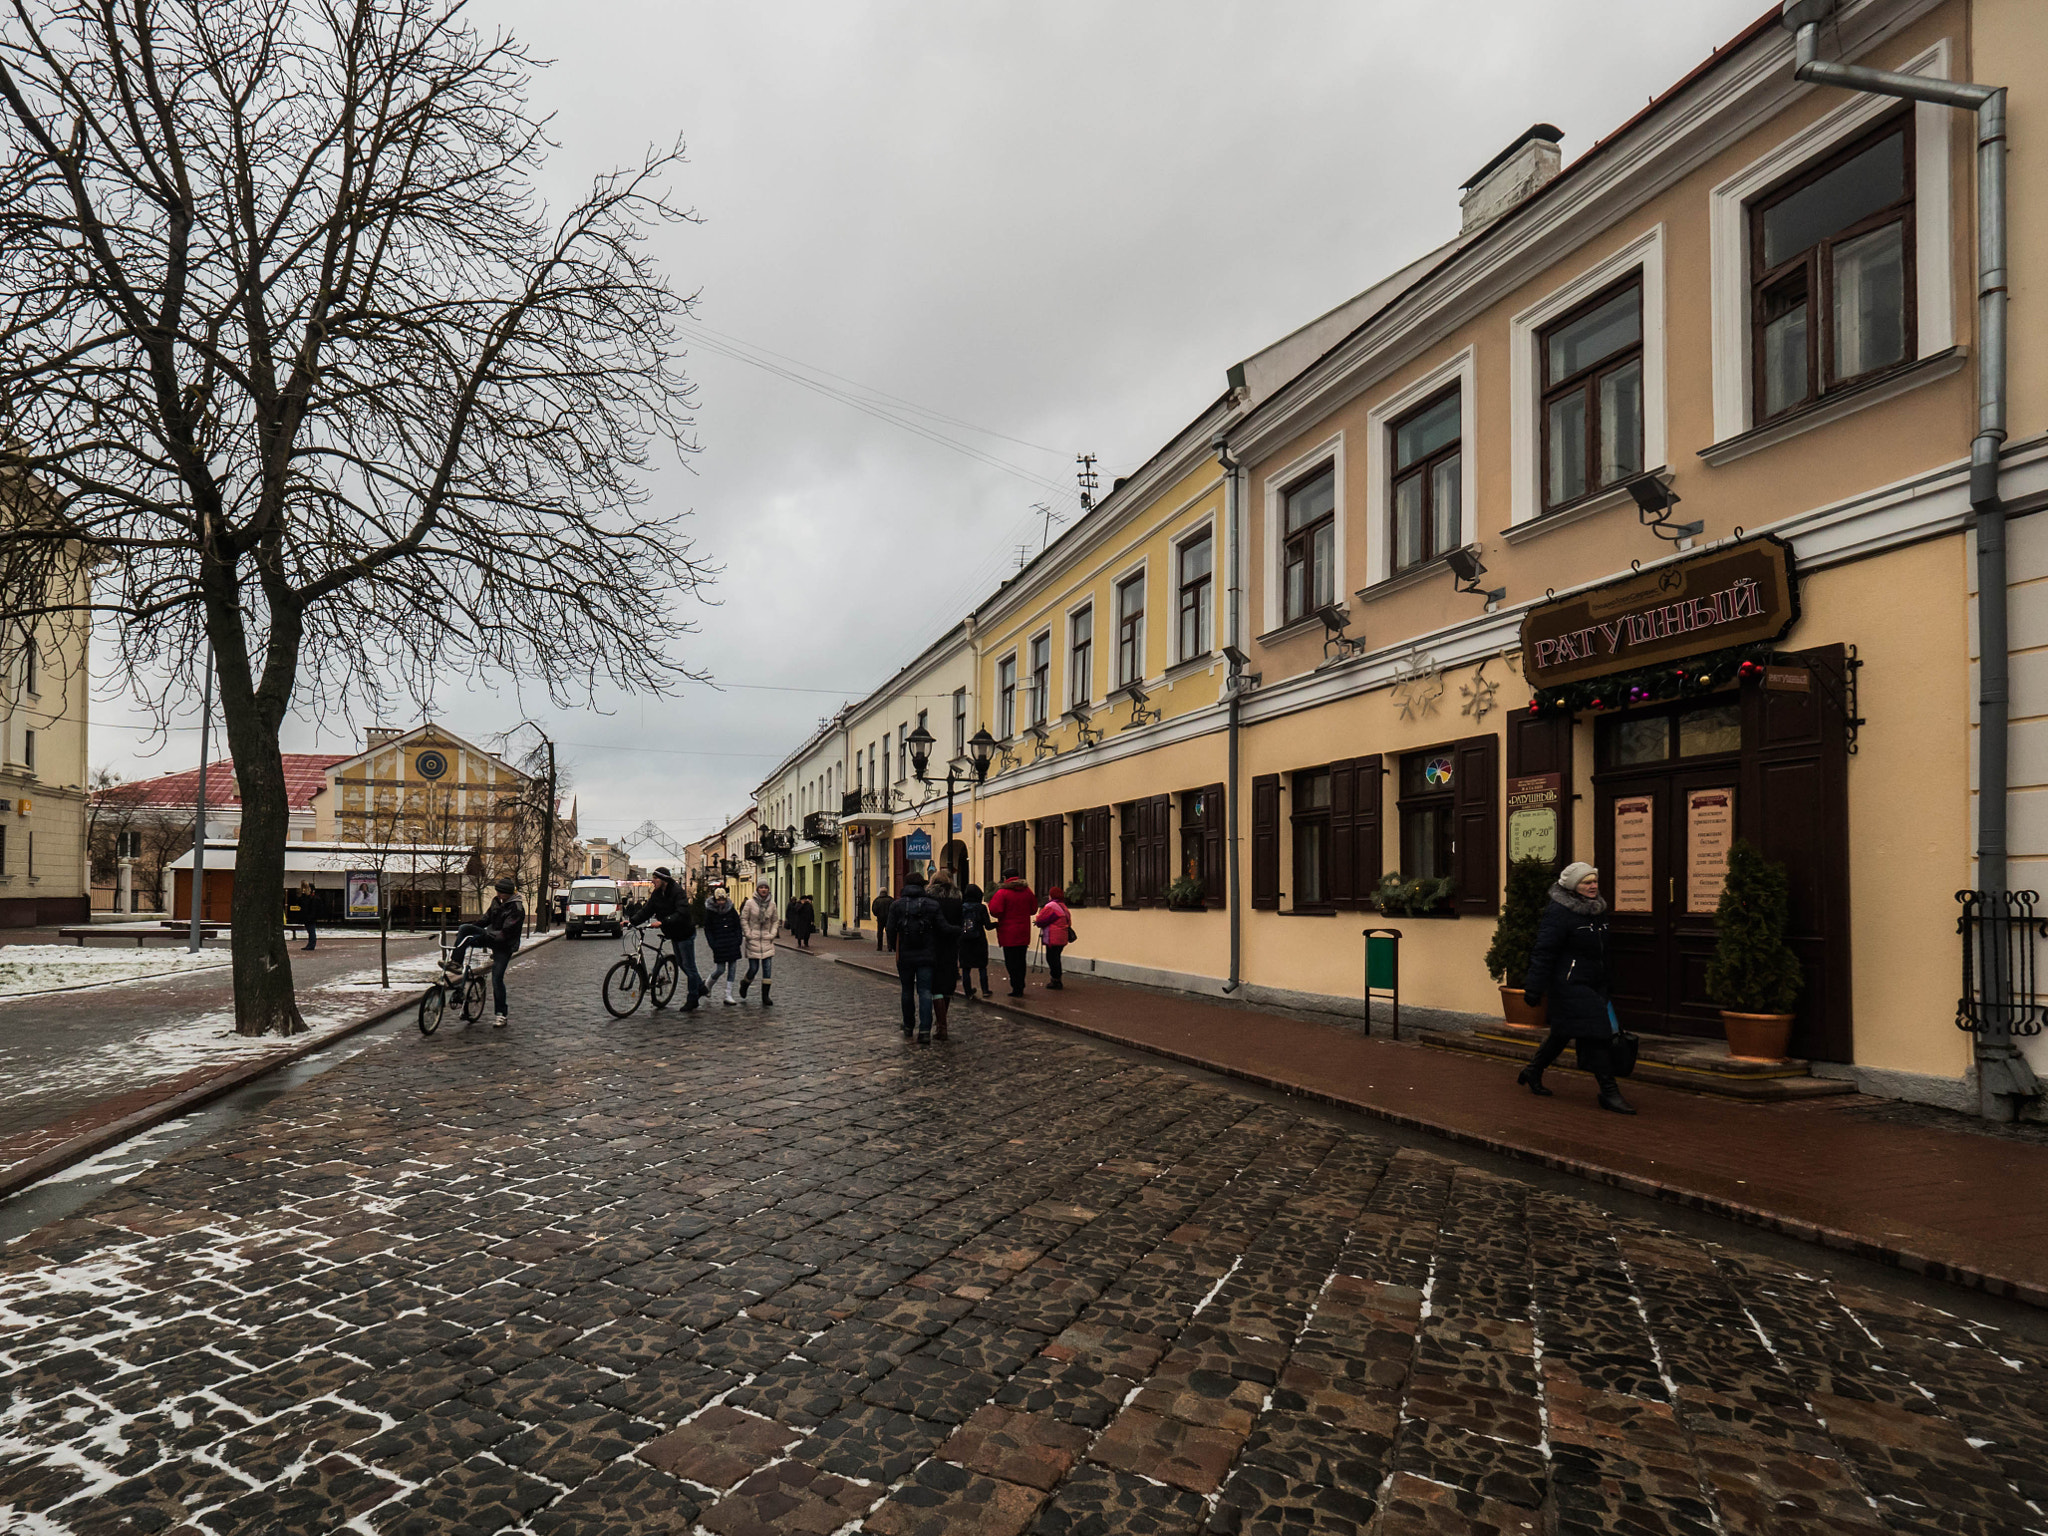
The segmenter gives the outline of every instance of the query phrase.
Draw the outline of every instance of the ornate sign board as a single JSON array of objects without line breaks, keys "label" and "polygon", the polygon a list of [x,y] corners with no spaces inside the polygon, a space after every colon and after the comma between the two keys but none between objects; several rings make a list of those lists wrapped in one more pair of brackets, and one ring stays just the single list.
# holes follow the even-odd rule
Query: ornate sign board
[{"label": "ornate sign board", "polygon": [[1507,780],[1508,848],[1510,862],[1532,857],[1555,863],[1558,856],[1559,807],[1562,796],[1562,775],[1553,773],[1513,777]]},{"label": "ornate sign board", "polygon": [[1529,611],[1522,625],[1523,674],[1533,688],[1542,689],[1730,647],[1780,639],[1798,618],[1797,579],[1790,545],[1767,534],[1549,602]]}]

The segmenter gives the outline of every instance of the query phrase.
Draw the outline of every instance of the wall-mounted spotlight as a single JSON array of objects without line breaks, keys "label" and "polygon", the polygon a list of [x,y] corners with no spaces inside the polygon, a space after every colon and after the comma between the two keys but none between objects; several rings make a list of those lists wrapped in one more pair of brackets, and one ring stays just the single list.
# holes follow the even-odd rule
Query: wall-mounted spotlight
[{"label": "wall-mounted spotlight", "polygon": [[1102,738],[1101,730],[1091,726],[1093,707],[1087,701],[1076,701],[1066,712],[1067,718],[1073,721],[1077,728],[1078,746],[1085,747],[1099,744]]},{"label": "wall-mounted spotlight", "polygon": [[1348,609],[1332,602],[1318,609],[1317,614],[1326,631],[1324,650],[1326,661],[1331,660],[1333,649],[1335,653],[1334,659],[1341,660],[1364,653],[1365,645],[1363,637],[1351,637],[1346,633],[1350,619]]},{"label": "wall-mounted spotlight", "polygon": [[1135,682],[1127,686],[1126,691],[1131,701],[1132,709],[1131,719],[1120,729],[1129,729],[1160,721],[1163,717],[1162,710],[1145,708],[1150,696],[1140,685]]},{"label": "wall-mounted spotlight", "polygon": [[1480,558],[1479,546],[1473,545],[1451,550],[1445,558],[1455,578],[1456,591],[1483,596],[1489,608],[1503,601],[1506,595],[1505,587],[1482,589],[1477,583],[1487,570]]},{"label": "wall-mounted spotlight", "polygon": [[1698,520],[1683,524],[1670,522],[1670,510],[1682,500],[1657,474],[1646,474],[1626,484],[1627,489],[1637,504],[1641,523],[1659,538],[1674,542],[1699,536],[1704,530],[1704,520]]}]

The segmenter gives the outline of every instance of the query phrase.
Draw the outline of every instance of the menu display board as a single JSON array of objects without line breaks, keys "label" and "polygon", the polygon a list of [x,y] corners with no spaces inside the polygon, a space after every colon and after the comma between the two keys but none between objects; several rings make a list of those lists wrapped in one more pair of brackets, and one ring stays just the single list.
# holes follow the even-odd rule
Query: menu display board
[{"label": "menu display board", "polygon": [[1713,914],[1717,909],[1726,878],[1729,847],[1733,839],[1735,791],[1732,787],[1689,791],[1687,798],[1687,911],[1692,914]]},{"label": "menu display board", "polygon": [[1614,838],[1615,862],[1612,910],[1616,913],[1650,914],[1654,909],[1654,848],[1655,798],[1652,794],[1619,798],[1614,803]]},{"label": "menu display board", "polygon": [[1562,776],[1554,773],[1513,777],[1507,781],[1508,853],[1511,862],[1534,857],[1553,864],[1559,856],[1559,805],[1562,793]]}]

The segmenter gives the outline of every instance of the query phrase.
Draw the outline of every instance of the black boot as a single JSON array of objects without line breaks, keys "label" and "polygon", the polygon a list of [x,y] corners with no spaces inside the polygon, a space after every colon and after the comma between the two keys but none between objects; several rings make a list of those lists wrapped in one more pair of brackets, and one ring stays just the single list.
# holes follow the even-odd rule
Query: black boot
[{"label": "black boot", "polygon": [[1603,1109],[1632,1116],[1638,1112],[1620,1095],[1615,1079],[1611,1077],[1601,1077],[1597,1079],[1599,1089],[1598,1104]]},{"label": "black boot", "polygon": [[739,984],[739,995],[743,999],[747,996],[748,990],[751,984],[752,977],[748,976],[742,978]]},{"label": "black boot", "polygon": [[771,984],[764,980],[762,990],[761,1005],[765,1007],[772,1006]]},{"label": "black boot", "polygon": [[1543,1097],[1554,1096],[1552,1091],[1543,1084],[1541,1070],[1532,1065],[1524,1068],[1518,1075],[1517,1084],[1528,1087],[1534,1095]]}]

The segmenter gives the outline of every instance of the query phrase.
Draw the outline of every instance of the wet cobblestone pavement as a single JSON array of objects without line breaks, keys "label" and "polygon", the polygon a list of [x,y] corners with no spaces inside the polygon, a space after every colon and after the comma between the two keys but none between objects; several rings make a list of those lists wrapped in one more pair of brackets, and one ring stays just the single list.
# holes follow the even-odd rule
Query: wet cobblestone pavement
[{"label": "wet cobblestone pavement", "polygon": [[963,1009],[951,1044],[918,1049],[900,1039],[893,993],[872,978],[786,958],[776,1005],[610,1022],[596,1001],[610,946],[557,946],[516,971],[512,1029],[398,1033],[0,1255],[0,1531],[27,1533],[530,1533],[535,1536],[874,1531],[884,1536],[1232,1532],[2002,1533],[2048,1529],[2048,1348],[1896,1296],[1829,1281],[1737,1247],[1719,1247],[1048,1031]]}]

